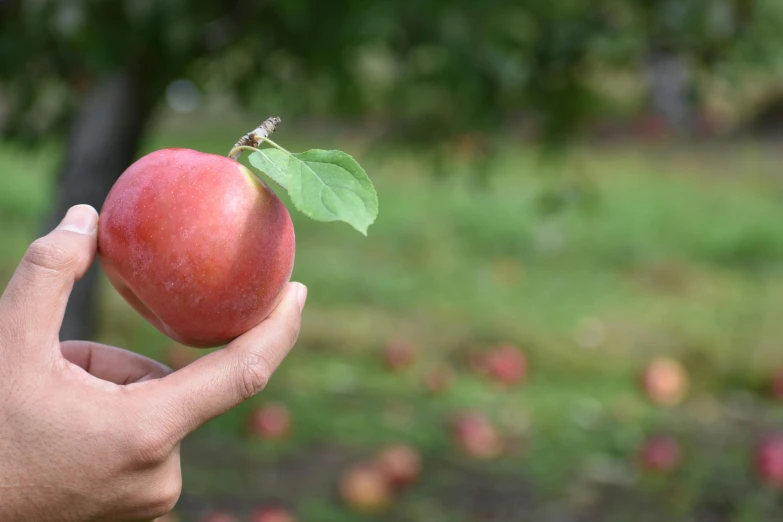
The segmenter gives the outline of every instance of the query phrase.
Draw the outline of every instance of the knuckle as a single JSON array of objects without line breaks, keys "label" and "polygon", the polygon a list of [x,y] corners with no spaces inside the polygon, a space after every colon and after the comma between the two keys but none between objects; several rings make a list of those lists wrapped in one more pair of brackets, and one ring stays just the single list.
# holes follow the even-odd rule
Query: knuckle
[{"label": "knuckle", "polygon": [[48,271],[60,272],[69,267],[76,261],[77,253],[57,244],[46,238],[40,238],[33,242],[28,248],[24,256],[24,261],[35,268],[42,269]]},{"label": "knuckle", "polygon": [[251,354],[245,360],[241,369],[240,388],[239,392],[243,400],[248,400],[264,389],[271,377],[272,371],[272,366],[267,358],[260,354]]}]

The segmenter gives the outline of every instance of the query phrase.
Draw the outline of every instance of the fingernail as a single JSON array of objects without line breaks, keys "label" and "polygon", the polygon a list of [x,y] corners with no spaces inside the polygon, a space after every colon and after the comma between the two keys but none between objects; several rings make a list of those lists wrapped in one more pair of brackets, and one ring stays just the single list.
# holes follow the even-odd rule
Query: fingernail
[{"label": "fingernail", "polygon": [[95,233],[99,217],[97,212],[91,205],[77,205],[70,208],[66,215],[55,230],[63,230],[90,235]]},{"label": "fingernail", "polygon": [[298,284],[297,297],[300,308],[300,311],[302,311],[304,307],[307,297],[308,290],[306,286],[300,283]]}]

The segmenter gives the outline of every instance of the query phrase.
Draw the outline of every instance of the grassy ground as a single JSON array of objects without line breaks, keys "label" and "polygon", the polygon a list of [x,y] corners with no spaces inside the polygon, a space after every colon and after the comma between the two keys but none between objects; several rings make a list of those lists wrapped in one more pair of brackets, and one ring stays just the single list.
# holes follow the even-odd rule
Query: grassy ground
[{"label": "grassy ground", "polygon": [[[701,150],[583,148],[554,164],[538,164],[534,152],[520,145],[504,144],[488,185],[471,184],[468,165],[455,165],[455,178],[438,181],[427,175],[428,163],[400,152],[378,152],[332,137],[333,144],[356,154],[377,185],[381,214],[365,239],[345,225],[314,223],[294,213],[298,247],[294,278],[307,284],[310,291],[300,343],[262,395],[200,429],[183,447],[185,491],[178,510],[185,521],[212,506],[227,506],[239,513],[274,499],[289,506],[305,521],[360,521],[368,518],[346,511],[334,497],[340,471],[386,442],[407,441],[420,449],[425,458],[422,480],[379,518],[386,520],[476,521],[769,520],[783,515],[783,502],[755,482],[749,452],[758,435],[783,423],[782,409],[764,396],[771,369],[783,364],[783,204],[783,182],[776,153],[741,144]],[[0,281],[9,276],[48,207],[58,149],[48,146],[32,152],[5,146],[0,151]],[[103,284],[99,339],[165,360],[170,342],[137,316],[107,284]],[[512,442],[508,455],[493,462],[476,462],[454,450],[446,425],[453,413],[478,408],[492,417]],[[503,340],[519,344],[530,361],[529,378],[518,388],[503,390],[472,374],[464,363],[465,353]],[[650,405],[637,386],[639,368],[656,355],[672,355],[685,363],[694,384],[684,404],[667,410]],[[633,458],[644,435],[662,430],[678,434],[685,446],[683,467],[665,479],[638,472]],[[274,443],[252,441],[243,432],[249,409],[269,400],[284,402],[292,412],[294,428],[291,440]],[[183,146],[221,153],[236,136],[203,135],[158,132],[145,147]],[[399,337],[411,339],[419,349],[418,363],[403,373],[389,373],[378,356],[386,341]],[[420,385],[423,372],[442,361],[450,361],[459,372],[455,387],[438,398],[426,394]],[[300,138],[298,147],[279,138],[292,149],[330,146],[329,141]]]}]

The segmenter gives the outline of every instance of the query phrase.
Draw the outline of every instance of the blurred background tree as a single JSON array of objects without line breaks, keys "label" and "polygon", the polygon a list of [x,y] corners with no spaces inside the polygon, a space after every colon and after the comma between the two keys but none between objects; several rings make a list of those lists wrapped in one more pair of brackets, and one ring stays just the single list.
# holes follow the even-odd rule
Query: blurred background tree
[{"label": "blurred background tree", "polygon": [[[543,144],[564,144],[587,120],[608,108],[595,86],[595,75],[647,68],[650,106],[670,127],[684,131],[691,128],[699,92],[696,75],[725,67],[733,53],[752,48],[758,58],[779,46],[767,26],[765,46],[752,45],[770,18],[767,11],[780,9],[774,0],[600,0],[595,2],[535,0],[525,2],[453,0],[397,1],[392,0],[323,2],[311,0],[266,1],[148,0],[5,0],[0,3],[0,127],[5,138],[33,144],[45,136],[67,135],[67,146],[59,167],[59,189],[47,228],[72,204],[87,203],[99,208],[112,183],[134,159],[146,127],[168,89],[186,89],[195,84],[207,94],[231,95],[238,105],[262,118],[272,113],[290,116],[338,116],[346,120],[383,122],[378,138],[385,143],[401,143],[429,152],[442,173],[450,139],[469,135],[489,157],[494,143],[490,136],[523,122]],[[95,270],[78,285],[63,330],[63,338],[90,337]]]}]

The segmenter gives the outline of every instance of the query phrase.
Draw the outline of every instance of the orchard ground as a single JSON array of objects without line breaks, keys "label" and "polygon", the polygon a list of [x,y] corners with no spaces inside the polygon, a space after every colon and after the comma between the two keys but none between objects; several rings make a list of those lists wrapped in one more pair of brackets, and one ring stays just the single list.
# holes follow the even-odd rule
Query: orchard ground
[{"label": "orchard ground", "polygon": [[[299,343],[262,394],[195,432],[183,445],[184,491],[177,510],[181,520],[195,520],[209,509],[225,509],[241,516],[270,503],[286,505],[302,521],[420,520],[439,521],[763,521],[783,518],[783,499],[756,479],[752,450],[761,436],[783,426],[783,405],[768,392],[773,371],[783,363],[783,156],[773,148],[748,142],[675,148],[670,146],[579,147],[552,163],[540,163],[534,150],[519,143],[503,143],[486,184],[474,184],[469,163],[456,161],[452,178],[432,178],[426,160],[401,150],[366,150],[361,141],[337,136],[299,137],[284,128],[273,138],[290,150],[337,147],[355,155],[377,185],[381,213],[366,239],[343,223],[317,224],[291,209],[298,237],[294,279],[309,285],[309,297]],[[53,145],[30,150],[5,146],[0,151],[0,280],[5,283],[48,210],[58,149]],[[362,515],[346,509],[336,495],[341,474],[386,443],[410,443],[422,453],[422,476],[380,515]],[[167,362],[171,342],[135,314],[104,280],[97,340],[135,350]],[[493,419],[508,445],[500,458],[484,462],[463,455],[454,443],[450,424],[457,413],[480,410]],[[686,400],[674,407],[655,406],[641,391],[638,378],[645,364],[657,355],[677,358],[688,370],[691,382]],[[521,383],[503,388],[474,373],[467,362],[471,353],[502,343],[515,343],[527,357],[527,374]],[[210,133],[158,130],[145,145],[145,150],[177,146],[224,154],[247,126]],[[636,463],[644,438],[661,433],[676,436],[682,445],[681,466],[667,474],[645,472]],[[247,434],[248,412],[266,402],[284,403],[291,415],[290,433],[281,440],[257,440]],[[412,365],[392,372],[381,357],[386,343],[398,339],[411,340],[418,353]],[[445,362],[454,366],[454,386],[438,395],[428,393],[422,381],[427,371]]]}]

